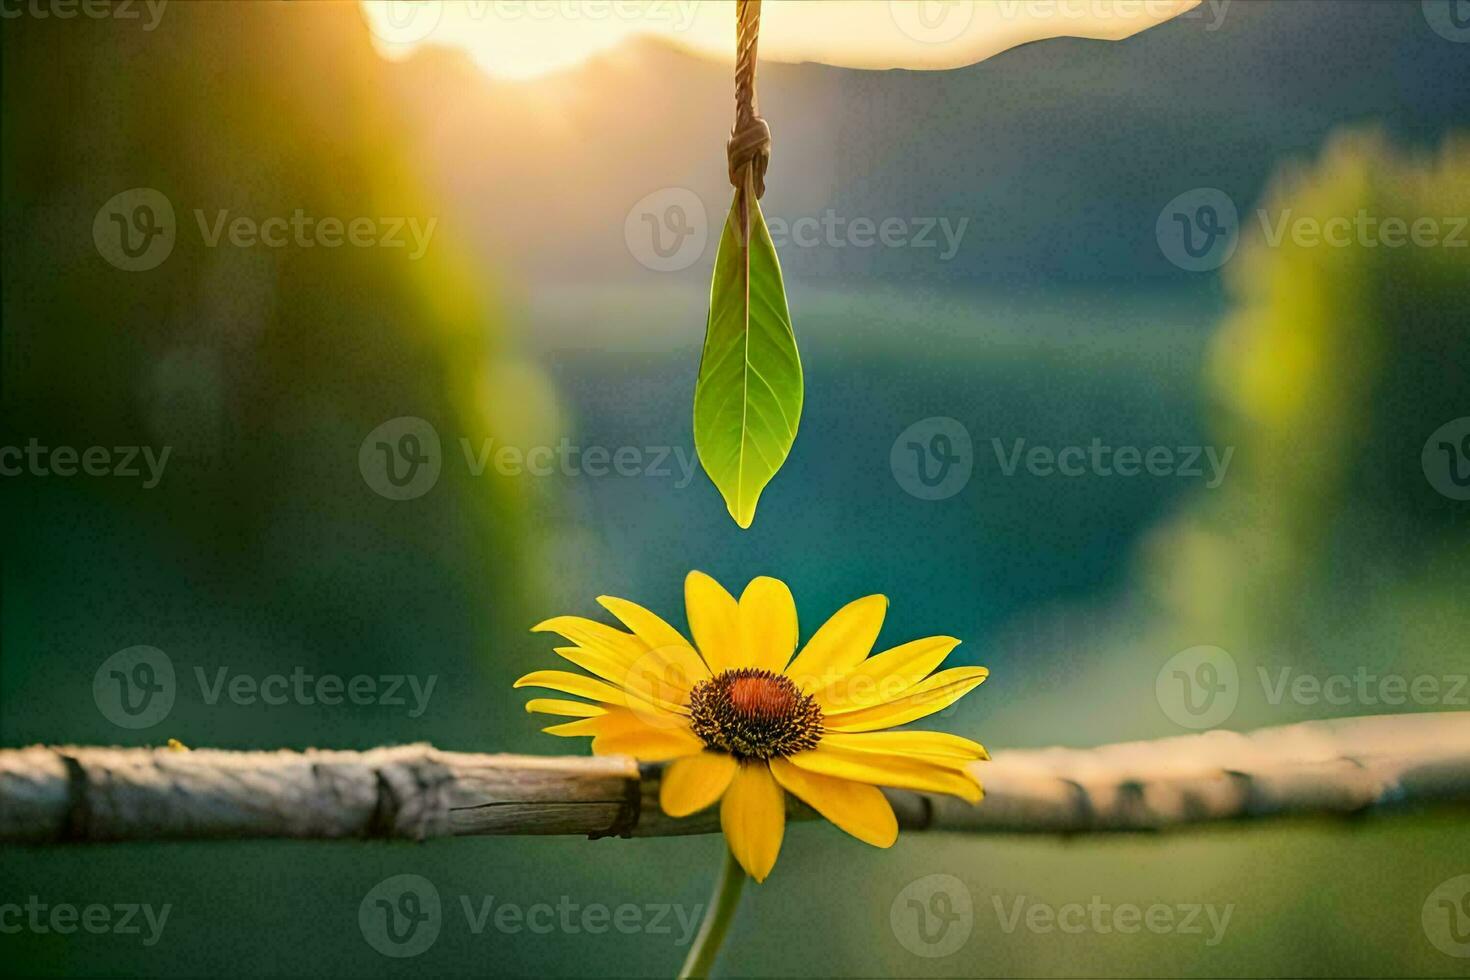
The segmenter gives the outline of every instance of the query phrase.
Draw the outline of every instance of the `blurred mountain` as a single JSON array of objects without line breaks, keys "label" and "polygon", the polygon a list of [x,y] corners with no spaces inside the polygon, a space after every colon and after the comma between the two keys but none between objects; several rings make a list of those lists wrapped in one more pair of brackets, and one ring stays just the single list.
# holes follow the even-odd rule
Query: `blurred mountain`
[{"label": "blurred mountain", "polygon": [[[1247,214],[1281,160],[1313,154],[1335,127],[1377,121],[1399,142],[1428,145],[1450,127],[1470,124],[1470,63],[1463,48],[1432,31],[1418,3],[1378,0],[1347,3],[1294,0],[1220,5],[1117,43],[1061,39],[1025,45],[967,69],[948,72],[863,72],[812,65],[763,64],[758,82],[763,112],[774,130],[774,152],[764,207],[769,218],[840,221],[816,246],[785,245],[781,259],[789,277],[809,279],[936,280],[978,284],[1155,281],[1177,282],[1189,277],[1163,259],[1153,233],[1158,212],[1178,194],[1203,185],[1221,188]],[[651,40],[631,42],[574,70],[530,82],[492,80],[458,53],[428,47],[395,67],[396,89],[413,113],[440,190],[459,207],[480,241],[538,279],[636,278],[645,272],[623,237],[631,210],[664,207],[669,196],[642,203],[648,194],[672,187],[692,190],[717,228],[729,203],[723,151],[732,113],[729,68]],[[902,247],[881,247],[846,226],[862,219],[903,221]],[[706,282],[716,236],[709,235],[703,256],[691,256],[676,278]],[[944,219],[962,235],[951,259],[940,226],[921,236],[926,219]]]}]

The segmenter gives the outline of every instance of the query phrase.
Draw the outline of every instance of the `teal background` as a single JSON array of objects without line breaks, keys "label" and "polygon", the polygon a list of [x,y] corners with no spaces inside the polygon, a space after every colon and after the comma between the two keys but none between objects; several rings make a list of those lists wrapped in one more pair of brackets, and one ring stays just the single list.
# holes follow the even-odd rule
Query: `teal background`
[{"label": "teal background", "polygon": [[[766,214],[971,219],[953,262],[921,249],[786,248],[781,255],[808,387],[800,435],[749,531],[738,530],[705,477],[472,474],[457,443],[692,449],[689,409],[714,249],[672,274],[642,267],[623,236],[628,209],[659,188],[690,188],[716,223],[727,203],[728,68],[646,41],[541,82],[495,82],[447,50],[384,62],[353,3],[172,3],[154,32],[110,20],[4,20],[0,132],[3,445],[173,445],[176,458],[156,491],[120,479],[0,478],[0,742],[291,748],[427,741],[448,749],[555,754],[587,750],[541,734],[511,681],[556,659],[530,625],[554,613],[597,614],[596,594],[626,595],[683,626],[681,580],[697,567],[736,590],[758,573],[780,576],[795,592],[804,636],[849,598],[880,591],[892,600],[881,644],[942,632],[964,638],[949,663],[988,665],[990,680],[937,723],[992,748],[1081,745],[1181,734],[1154,696],[1156,674],[1170,655],[1199,643],[1226,647],[1249,679],[1257,668],[1443,676],[1465,673],[1467,504],[1435,493],[1419,463],[1428,433],[1470,410],[1470,251],[1263,248],[1250,217],[1255,207],[1470,215],[1466,47],[1433,33],[1416,3],[1240,2],[1213,33],[1182,20],[1117,44],[1061,40],[1025,46],[969,69],[931,74],[763,65],[761,102],[776,134]],[[1429,892],[1470,868],[1463,811],[1433,810],[1384,819],[1289,821],[1107,839],[903,837],[891,851],[869,850],[826,825],[793,826],[770,881],[749,890],[720,965],[723,976],[1458,977],[1470,967],[1431,945],[1420,919]],[[671,904],[691,915],[707,895],[722,845],[713,837],[649,841],[507,838],[409,844],[262,842],[5,849],[0,901],[171,905],[160,942],[119,935],[0,934],[7,973],[87,976],[672,975],[686,952],[674,933],[473,932],[458,903]],[[208,249],[194,230],[192,208],[211,213],[438,216],[433,247],[421,262],[384,249]],[[1228,479],[1004,476],[990,443],[1085,444],[1096,436],[1113,445],[1235,447]],[[193,678],[229,673],[411,674],[437,678],[428,708],[208,703]],[[1233,905],[1222,943],[1189,935],[1005,932],[993,902],[1087,903],[1095,894],[1112,903]],[[1186,273],[1164,259],[1153,231],[1160,208],[1191,187],[1221,187],[1243,214],[1241,252],[1219,273]],[[127,274],[103,262],[90,237],[98,206],[137,185],[168,195],[181,223],[175,252],[155,271]],[[92,700],[93,674],[111,653],[141,643],[166,651],[181,680],[169,717],[144,731],[114,726]],[[432,423],[444,446],[439,483],[416,501],[385,500],[363,479],[357,449],[375,426],[408,414]],[[889,449],[906,426],[938,415],[960,420],[975,444],[971,480],[948,500],[918,500],[893,477]],[[439,939],[420,957],[392,960],[364,941],[358,905],[387,876],[426,876],[444,902]],[[958,876],[975,903],[972,938],[948,957],[915,956],[889,918],[903,887],[937,872]],[[1427,707],[1272,703],[1247,684],[1228,729]]]}]

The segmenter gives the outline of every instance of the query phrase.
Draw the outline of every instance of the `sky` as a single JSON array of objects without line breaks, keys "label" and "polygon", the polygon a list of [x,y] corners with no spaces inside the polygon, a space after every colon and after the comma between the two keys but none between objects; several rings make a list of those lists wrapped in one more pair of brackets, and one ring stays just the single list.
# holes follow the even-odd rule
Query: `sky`
[{"label": "sky", "polygon": [[[777,61],[812,61],[842,67],[881,69],[948,69],[972,64],[1022,43],[1059,35],[1120,40],[1176,16],[1219,20],[1232,0],[887,0],[766,0],[762,14],[760,57]],[[699,53],[728,59],[732,56],[735,6],[731,0],[360,0],[378,50],[389,58],[405,57],[423,43],[462,48],[488,73],[499,78],[528,79],[569,68],[636,35],[659,36]]]}]

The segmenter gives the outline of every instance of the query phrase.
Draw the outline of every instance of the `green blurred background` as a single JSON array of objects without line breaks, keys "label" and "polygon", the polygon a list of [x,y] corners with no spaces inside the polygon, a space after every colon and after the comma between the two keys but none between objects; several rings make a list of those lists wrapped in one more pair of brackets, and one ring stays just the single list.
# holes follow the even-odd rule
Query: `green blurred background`
[{"label": "green blurred background", "polygon": [[[987,664],[992,678],[940,722],[991,747],[1086,745],[1187,732],[1155,683],[1171,656],[1202,644],[1226,649],[1241,678],[1229,729],[1386,711],[1466,709],[1461,703],[1274,702],[1258,674],[1464,676],[1470,624],[1467,503],[1423,455],[1432,433],[1470,414],[1470,247],[1272,245],[1267,230],[1283,217],[1430,217],[1470,242],[1470,45],[1435,28],[1433,3],[1236,3],[1217,24],[1178,20],[1117,45],[1063,39],[1025,46],[959,72],[867,73],[805,65],[764,65],[760,97],[776,136],[766,215],[966,222],[957,250],[788,244],[781,252],[808,385],[800,439],[748,532],[738,530],[691,459],[690,404],[714,241],[662,272],[642,217],[665,222],[675,201],[698,228],[723,217],[729,70],[656,41],[629,42],[574,69],[534,81],[497,82],[448,49],[386,61],[355,3],[170,3],[161,18],[6,16],[3,33],[3,430],[0,445],[171,447],[162,482],[20,473],[0,480],[0,742],[354,748],[421,740],[452,749],[544,753],[585,750],[540,734],[510,681],[553,657],[527,626],[555,612],[590,614],[604,591],[640,600],[682,626],[681,578],[698,567],[736,588],[758,573],[791,583],[806,633],[846,599],[878,590],[892,599],[885,642],[943,631],[966,639],[951,661]],[[1426,895],[1470,866],[1464,814],[1431,812],[1380,821],[1282,823],[1110,840],[906,838],[875,852],[822,825],[792,828],[776,873],[748,896],[721,962],[727,976],[1467,976],[1470,963],[1437,950],[1420,921]],[[459,902],[672,904],[689,916],[704,899],[722,846],[717,838],[626,842],[551,838],[385,844],[260,843],[5,850],[0,900],[171,905],[163,936],[0,934],[7,973],[57,975],[671,975],[684,955],[677,913],[670,933],[472,931]],[[428,249],[210,246],[194,215],[291,216],[435,219]],[[1189,935],[1006,932],[994,902],[1088,903],[1233,905],[1222,942]],[[1225,477],[1003,474],[992,444],[1089,445],[1233,449]],[[200,690],[225,674],[406,675],[435,683],[426,705],[241,704]],[[358,926],[359,903],[380,880],[405,872],[433,881],[446,909],[437,941],[409,960],[380,956]],[[155,269],[128,273],[107,261],[91,230],[104,201],[139,186],[166,196],[178,219],[174,250]],[[93,677],[111,654],[141,644],[166,652],[179,681],[168,717],[143,730],[114,725],[93,695]],[[958,876],[974,903],[973,935],[952,954],[918,956],[890,914],[905,885],[938,872]],[[1159,216],[1197,188],[1216,188],[1238,211],[1239,248],[1216,270],[1175,265]],[[970,479],[943,500],[922,499],[889,456],[901,432],[943,416],[971,436]],[[359,450],[379,425],[420,417],[440,439],[438,482],[415,499],[395,500]],[[628,474],[475,472],[461,445],[638,449]]]}]

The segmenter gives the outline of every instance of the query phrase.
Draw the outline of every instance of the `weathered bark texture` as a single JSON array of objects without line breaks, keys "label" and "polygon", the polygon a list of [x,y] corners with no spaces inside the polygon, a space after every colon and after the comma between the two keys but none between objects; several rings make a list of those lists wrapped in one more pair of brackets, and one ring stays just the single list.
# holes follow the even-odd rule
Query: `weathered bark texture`
[{"label": "weathered bark texture", "polygon": [[[659,836],[717,830],[716,810],[678,821],[667,817],[658,808],[658,770],[622,757],[542,757],[446,752],[425,744],[356,752],[323,750],[259,752],[47,746],[0,751],[0,842],[29,843],[216,838],[426,838],[459,835],[562,834],[601,836]],[[1294,814],[1347,814],[1470,802],[1470,712],[1385,716],[1307,723],[1244,734],[1217,732],[1083,749],[1012,750],[977,765],[987,796],[978,807],[947,797],[890,791],[901,822],[906,828],[965,832],[1066,833],[1148,830],[1214,821]],[[812,816],[793,800],[792,818]]]}]

